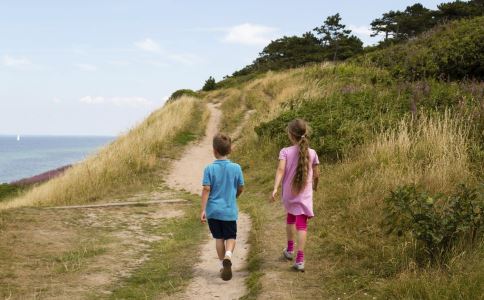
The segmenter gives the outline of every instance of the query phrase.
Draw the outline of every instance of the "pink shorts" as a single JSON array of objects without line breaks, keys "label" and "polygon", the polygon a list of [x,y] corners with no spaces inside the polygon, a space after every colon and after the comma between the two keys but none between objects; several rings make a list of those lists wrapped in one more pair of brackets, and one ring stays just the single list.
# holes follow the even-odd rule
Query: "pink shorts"
[{"label": "pink shorts", "polygon": [[287,218],[286,220],[287,224],[295,224],[296,228],[296,230],[301,231],[307,231],[307,224],[308,216],[304,215],[305,214],[299,215],[294,215],[289,213],[287,214]]}]

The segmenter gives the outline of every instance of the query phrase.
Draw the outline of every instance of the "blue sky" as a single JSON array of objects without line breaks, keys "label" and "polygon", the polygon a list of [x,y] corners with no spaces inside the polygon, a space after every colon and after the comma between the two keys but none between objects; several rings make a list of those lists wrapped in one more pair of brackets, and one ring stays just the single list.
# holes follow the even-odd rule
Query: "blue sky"
[{"label": "blue sky", "polygon": [[[205,79],[212,75],[218,80],[251,62],[270,40],[286,35],[298,35],[320,25],[328,15],[340,12],[344,23],[369,45],[377,40],[369,37],[368,23],[390,10],[403,9],[414,1],[279,1],[181,1],[116,0],[52,1],[0,0],[0,134],[97,135],[116,135],[126,131],[163,103],[174,90],[182,88],[200,89]],[[434,9],[440,1],[420,1],[424,6]]]}]

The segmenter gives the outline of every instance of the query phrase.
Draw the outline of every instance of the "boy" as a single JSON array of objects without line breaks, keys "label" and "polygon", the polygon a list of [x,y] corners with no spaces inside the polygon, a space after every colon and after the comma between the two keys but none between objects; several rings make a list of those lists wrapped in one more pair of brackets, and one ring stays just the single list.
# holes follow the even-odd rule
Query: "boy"
[{"label": "boy", "polygon": [[213,139],[213,153],[216,160],[205,168],[202,183],[203,187],[201,209],[201,222],[204,223],[208,220],[209,229],[216,240],[216,250],[222,265],[221,276],[224,281],[228,281],[232,278],[231,261],[232,254],[234,250],[237,230],[237,226],[236,222],[238,214],[236,198],[238,198],[243,190],[244,180],[241,168],[238,164],[234,163],[226,158],[231,151],[231,139],[226,135],[218,133]]}]

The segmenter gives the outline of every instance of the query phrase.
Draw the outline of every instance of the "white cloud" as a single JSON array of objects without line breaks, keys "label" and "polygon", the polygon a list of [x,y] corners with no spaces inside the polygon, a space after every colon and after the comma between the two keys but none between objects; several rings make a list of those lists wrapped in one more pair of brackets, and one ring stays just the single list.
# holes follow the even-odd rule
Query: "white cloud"
[{"label": "white cloud", "polygon": [[31,61],[28,59],[24,57],[13,57],[9,55],[4,55],[2,59],[2,62],[4,66],[11,67],[24,67],[32,65]]},{"label": "white cloud", "polygon": [[144,51],[151,52],[160,52],[161,50],[161,49],[160,45],[153,40],[149,38],[146,38],[142,41],[136,42],[134,43],[136,47]]},{"label": "white cloud", "polygon": [[75,64],[75,65],[79,70],[84,71],[90,72],[95,71],[97,70],[97,66],[91,64],[81,63],[77,63],[79,64]]},{"label": "white cloud", "polygon": [[372,32],[371,28],[367,26],[363,26],[349,25],[348,28],[354,33],[361,35],[370,37],[370,36]]},{"label": "white cloud", "polygon": [[382,35],[381,34],[375,37],[370,37],[373,32],[369,26],[367,26],[349,25],[348,27],[352,32],[354,34],[360,38],[363,42],[366,45],[370,45],[375,43],[381,40],[382,39]]},{"label": "white cloud", "polygon": [[276,28],[270,27],[254,24],[248,23],[244,23],[227,29],[227,33],[223,40],[229,43],[234,43],[248,45],[265,45],[271,41],[274,37],[274,35],[277,30]]},{"label": "white cloud", "polygon": [[112,104],[118,106],[127,106],[136,107],[145,106],[149,106],[153,105],[153,102],[146,99],[142,97],[137,96],[131,97],[114,97],[92,96],[84,96],[79,101],[86,104]]},{"label": "white cloud", "polygon": [[62,101],[60,98],[56,97],[55,96],[52,100],[52,102],[56,103],[57,104],[61,103]]}]

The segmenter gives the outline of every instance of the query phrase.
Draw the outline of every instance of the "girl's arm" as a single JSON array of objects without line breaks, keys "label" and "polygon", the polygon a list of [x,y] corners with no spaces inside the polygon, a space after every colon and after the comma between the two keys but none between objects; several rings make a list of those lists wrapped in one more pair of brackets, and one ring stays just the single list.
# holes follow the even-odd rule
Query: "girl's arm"
[{"label": "girl's arm", "polygon": [[286,163],[286,160],[282,159],[278,161],[280,162],[279,163],[276,172],[274,187],[271,197],[271,201],[275,201],[276,196],[278,192],[278,188],[281,183],[282,179],[284,175]]},{"label": "girl's arm", "polygon": [[319,166],[318,164],[314,164],[313,166],[312,164],[313,174],[313,190],[316,191],[317,191],[319,179]]},{"label": "girl's arm", "polygon": [[206,216],[205,212],[207,203],[211,188],[210,186],[203,186],[201,202],[201,214],[200,219],[201,223],[205,223],[206,221]]}]

